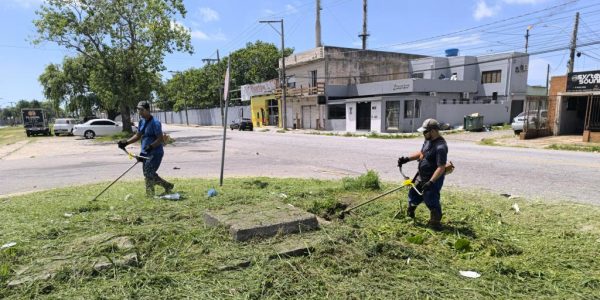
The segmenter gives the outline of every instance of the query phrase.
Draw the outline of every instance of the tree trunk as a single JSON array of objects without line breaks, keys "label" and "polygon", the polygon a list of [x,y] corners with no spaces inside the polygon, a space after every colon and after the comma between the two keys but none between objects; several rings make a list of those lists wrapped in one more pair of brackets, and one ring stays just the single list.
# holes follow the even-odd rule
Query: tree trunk
[{"label": "tree trunk", "polygon": [[130,111],[129,107],[126,105],[125,101],[122,101],[120,105],[120,111],[122,118],[123,128],[123,132],[132,133],[132,128],[131,130],[132,125]]}]

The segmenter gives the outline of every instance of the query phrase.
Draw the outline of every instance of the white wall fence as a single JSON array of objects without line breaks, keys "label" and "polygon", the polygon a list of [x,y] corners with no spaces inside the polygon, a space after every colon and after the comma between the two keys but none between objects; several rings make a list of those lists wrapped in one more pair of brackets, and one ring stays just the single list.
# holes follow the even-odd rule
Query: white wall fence
[{"label": "white wall fence", "polygon": [[[188,109],[187,114],[188,121],[190,125],[215,126],[220,126],[222,123],[221,112],[221,108],[212,108],[208,109]],[[184,109],[178,112],[170,111],[153,111],[152,115],[162,123],[165,124],[186,124],[186,113]],[[251,118],[250,111],[250,105],[246,106],[236,106],[228,108],[227,119],[227,123],[229,124],[242,118]],[[137,124],[139,120],[139,114],[132,114],[132,120]],[[117,116],[116,121],[121,121],[121,117]]]}]

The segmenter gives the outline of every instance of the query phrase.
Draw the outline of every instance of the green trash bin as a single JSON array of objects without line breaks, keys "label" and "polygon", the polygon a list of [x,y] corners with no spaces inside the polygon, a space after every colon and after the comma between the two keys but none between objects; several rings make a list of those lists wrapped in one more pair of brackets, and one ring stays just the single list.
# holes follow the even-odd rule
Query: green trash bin
[{"label": "green trash bin", "polygon": [[469,131],[481,131],[484,129],[483,122],[483,116],[481,115],[474,116],[470,115],[466,115],[468,116],[464,116],[464,130]]}]

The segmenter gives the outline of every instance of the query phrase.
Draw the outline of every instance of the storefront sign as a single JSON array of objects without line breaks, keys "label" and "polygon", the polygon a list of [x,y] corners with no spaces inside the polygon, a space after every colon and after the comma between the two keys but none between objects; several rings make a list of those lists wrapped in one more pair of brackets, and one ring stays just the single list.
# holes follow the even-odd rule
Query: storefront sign
[{"label": "storefront sign", "polygon": [[576,72],[570,73],[567,79],[567,91],[575,92],[578,91],[593,91],[600,90],[600,70],[596,71]]},{"label": "storefront sign", "polygon": [[276,88],[277,80],[271,80],[266,82],[254,84],[244,85],[240,87],[242,101],[249,101],[252,96],[263,95],[272,93]]}]

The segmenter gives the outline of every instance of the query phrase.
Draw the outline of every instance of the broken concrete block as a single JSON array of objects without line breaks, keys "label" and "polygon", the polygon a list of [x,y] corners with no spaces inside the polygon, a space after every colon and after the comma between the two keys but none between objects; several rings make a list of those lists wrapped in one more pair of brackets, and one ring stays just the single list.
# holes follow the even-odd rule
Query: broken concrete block
[{"label": "broken concrete block", "polygon": [[255,237],[271,237],[280,233],[287,234],[313,230],[318,228],[318,221],[314,215],[294,207],[277,203],[260,203],[255,205],[251,205],[228,208],[218,211],[207,211],[204,215],[204,221],[209,226],[223,226],[227,228],[235,241],[245,241]]}]

